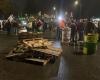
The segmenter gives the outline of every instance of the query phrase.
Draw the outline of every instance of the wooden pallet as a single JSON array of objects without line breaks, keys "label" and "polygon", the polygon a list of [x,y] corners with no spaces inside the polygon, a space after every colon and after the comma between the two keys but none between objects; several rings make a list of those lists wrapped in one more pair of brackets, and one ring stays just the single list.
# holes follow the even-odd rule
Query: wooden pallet
[{"label": "wooden pallet", "polygon": [[35,62],[42,63],[43,67],[44,66],[50,61],[48,60],[50,59],[46,60],[35,58],[25,58],[25,60]]},{"label": "wooden pallet", "polygon": [[24,53],[13,53],[13,51],[15,48],[14,49],[10,51],[10,53],[5,57],[7,58],[11,57],[18,56],[22,55]]},{"label": "wooden pallet", "polygon": [[54,51],[49,49],[32,49],[35,51],[43,52],[45,54],[57,56],[57,57],[61,55],[61,52]]},{"label": "wooden pallet", "polygon": [[[54,41],[53,43],[53,41],[48,41],[53,44],[49,45],[47,45],[47,49],[40,49],[33,47],[35,48],[31,47],[33,46],[26,42],[29,40],[29,41],[31,40],[27,39],[25,40],[23,40],[23,43],[31,48],[33,48],[31,49],[37,51],[42,52],[48,54],[55,55],[56,56],[60,56],[62,52],[62,49],[61,48],[57,48],[53,46]],[[40,39],[44,39],[42,38],[37,38]],[[46,38],[45,40],[47,40]]]},{"label": "wooden pallet", "polygon": [[[13,50],[6,56],[7,59],[15,60],[15,61],[18,60],[19,61],[23,60],[23,61],[36,62],[36,63],[39,63],[42,64],[44,67],[49,62],[51,57],[48,58],[47,59],[33,58],[33,57],[30,57],[30,58],[26,57],[25,58],[20,56],[22,56],[25,55],[25,53],[13,53]],[[30,53],[27,53],[27,54],[30,54]],[[21,59],[21,58],[23,58]],[[20,57],[21,57],[21,58]]]},{"label": "wooden pallet", "polygon": [[[19,53],[13,53],[13,51],[17,48],[13,48],[15,49],[11,51],[6,57],[8,58],[12,57],[16,57],[17,55],[17,58],[24,58],[24,60],[29,61],[43,63],[41,64],[45,65],[50,61],[53,61],[54,62],[53,56],[54,57],[56,57],[57,55],[57,57],[61,55],[62,51],[62,49],[60,48],[53,47],[53,42],[52,41],[48,41],[52,43],[51,45],[47,45],[47,48],[43,49],[45,48],[41,49],[43,48],[36,48],[29,45],[30,44],[25,42],[30,41],[32,41],[34,39],[24,39],[26,40],[22,40],[20,43],[20,41],[17,43],[22,44],[23,44],[29,47],[31,50],[36,52],[36,53],[40,52],[39,53],[44,55],[46,58],[42,57],[42,59],[39,58],[40,57],[42,56],[40,54],[38,58],[37,58],[34,58],[36,57],[38,57],[32,54],[31,53],[32,52],[28,53],[24,53],[25,52]],[[29,56],[30,53],[32,55],[30,56],[32,57],[26,57],[26,54],[28,54],[28,56]],[[36,40],[41,40],[41,38],[36,38]],[[46,39],[45,39],[46,41],[48,40]],[[43,58],[44,58],[44,59],[43,60]],[[33,57],[33,56],[34,56],[34,57]],[[53,60],[52,60],[52,59],[53,59]]]}]

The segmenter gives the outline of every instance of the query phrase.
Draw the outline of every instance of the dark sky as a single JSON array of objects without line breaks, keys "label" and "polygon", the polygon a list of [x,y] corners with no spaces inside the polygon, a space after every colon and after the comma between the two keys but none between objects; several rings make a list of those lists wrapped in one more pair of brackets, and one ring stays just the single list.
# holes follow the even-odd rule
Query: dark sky
[{"label": "dark sky", "polygon": [[[73,4],[75,0],[12,0],[13,3],[15,8],[16,8],[17,11],[23,11],[21,12],[25,11],[28,12],[26,11],[30,12],[34,12],[33,13],[40,11],[40,10],[44,12],[48,12],[52,11],[52,8],[54,4],[56,6],[58,10],[63,10],[61,9],[65,10],[72,11],[77,14],[78,12],[79,14],[79,6],[76,7],[76,9],[73,5]],[[81,0],[82,7],[81,10],[83,16],[100,16],[100,0]]]}]

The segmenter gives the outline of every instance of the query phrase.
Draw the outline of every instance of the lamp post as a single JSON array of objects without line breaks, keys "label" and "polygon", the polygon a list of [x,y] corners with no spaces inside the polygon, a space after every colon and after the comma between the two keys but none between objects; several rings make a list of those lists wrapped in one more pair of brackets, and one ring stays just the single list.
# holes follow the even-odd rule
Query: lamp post
[{"label": "lamp post", "polygon": [[79,3],[79,2],[80,1],[76,0],[74,4],[75,4],[76,7]]},{"label": "lamp post", "polygon": [[54,5],[53,10],[56,11],[56,7]]},{"label": "lamp post", "polygon": [[81,0],[76,0],[74,3],[75,6],[78,6],[79,4],[79,14],[81,15],[79,15],[81,18],[82,7]]},{"label": "lamp post", "polygon": [[53,6],[54,15],[54,19],[56,16],[56,8],[57,7]]}]

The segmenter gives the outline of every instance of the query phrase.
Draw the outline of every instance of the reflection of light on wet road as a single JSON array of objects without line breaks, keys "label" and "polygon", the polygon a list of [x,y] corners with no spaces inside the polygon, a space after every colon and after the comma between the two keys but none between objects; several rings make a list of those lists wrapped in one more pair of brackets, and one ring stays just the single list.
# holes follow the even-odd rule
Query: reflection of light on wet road
[{"label": "reflection of light on wet road", "polygon": [[66,65],[65,61],[63,57],[61,57],[60,62],[60,64],[58,72],[57,80],[65,80],[68,74],[68,67]]},{"label": "reflection of light on wet road", "polygon": [[60,41],[55,41],[54,43],[54,47],[59,48],[61,48],[61,44]]}]

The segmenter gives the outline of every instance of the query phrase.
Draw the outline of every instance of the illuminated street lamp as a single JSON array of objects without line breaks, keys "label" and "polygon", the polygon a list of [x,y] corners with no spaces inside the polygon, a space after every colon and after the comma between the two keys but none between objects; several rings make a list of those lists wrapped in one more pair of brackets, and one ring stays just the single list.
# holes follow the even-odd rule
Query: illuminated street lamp
[{"label": "illuminated street lamp", "polygon": [[63,17],[60,15],[58,18],[59,21],[63,20]]},{"label": "illuminated street lamp", "polygon": [[56,7],[54,5],[53,8],[54,18],[56,18]]},{"label": "illuminated street lamp", "polygon": [[53,8],[54,12],[56,9],[55,5]]},{"label": "illuminated street lamp", "polygon": [[81,16],[82,9],[81,11],[82,7],[81,0],[76,0],[74,3],[75,6],[78,6],[79,4],[80,12],[80,18]]},{"label": "illuminated street lamp", "polygon": [[79,3],[79,2],[80,1],[76,0],[74,4],[75,4],[76,7]]}]

